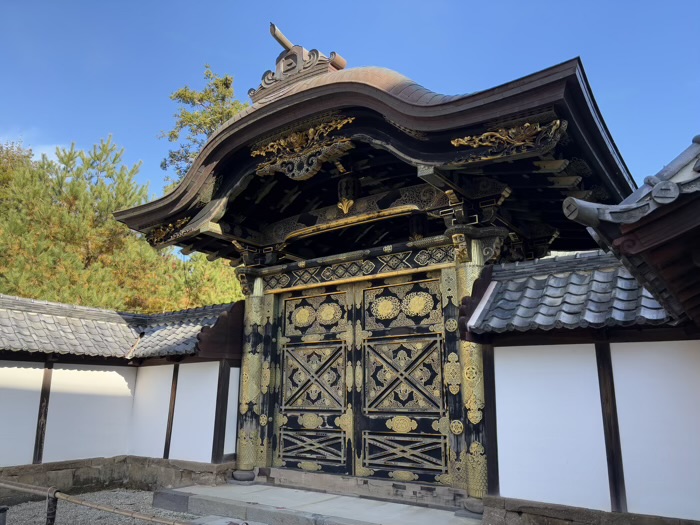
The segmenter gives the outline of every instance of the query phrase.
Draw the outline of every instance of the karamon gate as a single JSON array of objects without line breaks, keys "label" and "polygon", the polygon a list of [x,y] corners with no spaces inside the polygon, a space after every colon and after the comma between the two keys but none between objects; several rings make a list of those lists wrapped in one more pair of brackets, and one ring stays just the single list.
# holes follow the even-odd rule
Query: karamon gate
[{"label": "karamon gate", "polygon": [[257,466],[448,486],[480,498],[488,491],[489,456],[485,417],[493,400],[484,398],[484,343],[459,330],[460,308],[468,309],[482,273],[501,261],[521,261],[546,255],[550,250],[582,250],[596,247],[585,229],[562,216],[561,203],[568,196],[600,202],[621,201],[631,182],[598,114],[578,59],[490,90],[463,96],[439,95],[394,72],[374,67],[346,69],[344,59],[332,52],[329,56],[291,44],[273,25],[273,34],[284,48],[274,70],[264,74],[261,86],[249,92],[253,104],[215,132],[176,191],[159,200],[116,215],[120,220],[145,233],[154,246],[176,245],[233,261],[246,294],[237,447],[238,479],[252,479]]}]

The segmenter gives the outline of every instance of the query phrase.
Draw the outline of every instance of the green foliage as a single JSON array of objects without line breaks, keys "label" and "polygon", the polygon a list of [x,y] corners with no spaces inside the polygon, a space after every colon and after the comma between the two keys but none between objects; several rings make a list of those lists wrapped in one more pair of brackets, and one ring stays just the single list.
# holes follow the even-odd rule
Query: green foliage
[{"label": "green foliage", "polygon": [[0,293],[53,301],[126,311],[152,313],[234,301],[241,297],[233,269],[221,263],[213,264],[198,256],[184,262],[170,251],[156,252],[144,239],[113,219],[112,212],[146,202],[147,188],[136,183],[139,164],[128,168],[122,164],[123,153],[109,138],[87,151],[57,148],[55,162],[43,156],[41,161],[33,161],[31,152],[17,144],[0,145]]},{"label": "green foliage", "polygon": [[174,92],[169,98],[180,105],[175,117],[176,121],[173,130],[161,133],[161,138],[167,138],[169,142],[178,143],[178,148],[170,151],[160,165],[163,170],[173,168],[177,176],[173,179],[168,177],[171,182],[179,182],[185,175],[210,135],[219,127],[249,105],[238,101],[234,98],[233,79],[230,75],[220,76],[213,72],[209,65],[205,65],[204,77],[207,82],[203,90],[198,91],[186,86]]}]

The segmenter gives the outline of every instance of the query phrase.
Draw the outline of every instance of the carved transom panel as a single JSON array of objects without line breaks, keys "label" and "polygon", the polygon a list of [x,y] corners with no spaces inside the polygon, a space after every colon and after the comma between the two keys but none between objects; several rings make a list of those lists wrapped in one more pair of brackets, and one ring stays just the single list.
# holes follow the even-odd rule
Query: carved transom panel
[{"label": "carved transom panel", "polygon": [[382,411],[439,413],[443,411],[441,351],[440,337],[429,338],[412,338],[393,342],[368,342],[364,343],[365,364],[364,407],[366,412]]},{"label": "carved transom panel", "polygon": [[[283,349],[283,368],[284,378],[283,409],[301,409],[342,410],[345,405],[345,395],[346,349],[344,343],[335,346],[305,345],[301,347],[288,346]],[[315,422],[320,426],[320,421],[314,417]],[[309,429],[309,423],[302,425]]]},{"label": "carved transom panel", "polygon": [[428,280],[404,284],[378,287],[365,290],[364,295],[365,310],[364,315],[364,326],[366,330],[383,330],[401,327],[424,326],[436,326],[442,324],[440,288],[438,280]]},{"label": "carved transom panel", "polygon": [[347,330],[347,315],[346,296],[344,292],[329,294],[324,294],[286,299],[285,304],[285,336],[301,336],[324,335]]}]

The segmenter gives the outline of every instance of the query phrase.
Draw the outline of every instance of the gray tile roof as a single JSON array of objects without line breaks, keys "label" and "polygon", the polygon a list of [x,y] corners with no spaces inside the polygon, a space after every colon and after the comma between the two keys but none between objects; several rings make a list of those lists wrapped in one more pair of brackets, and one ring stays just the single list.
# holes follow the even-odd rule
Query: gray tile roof
[{"label": "gray tile roof", "polygon": [[66,355],[131,358],[196,354],[197,334],[206,326],[212,326],[220,314],[229,309],[232,305],[220,305],[151,316],[119,313],[113,311],[20,298],[0,294],[0,350],[21,351],[36,353],[54,353]]},{"label": "gray tile roof", "polygon": [[204,327],[212,327],[222,313],[231,308],[231,304],[225,304],[165,314],[149,316],[141,338],[130,357],[137,358],[142,358],[166,355],[186,355],[194,353],[198,335]]},{"label": "gray tile roof", "polygon": [[669,315],[650,293],[639,284],[614,256],[595,251],[525,262],[503,264],[494,267],[490,286],[468,322],[469,330],[475,333],[499,333],[513,331],[547,330],[565,328],[596,328],[633,325],[655,325],[671,322]]}]

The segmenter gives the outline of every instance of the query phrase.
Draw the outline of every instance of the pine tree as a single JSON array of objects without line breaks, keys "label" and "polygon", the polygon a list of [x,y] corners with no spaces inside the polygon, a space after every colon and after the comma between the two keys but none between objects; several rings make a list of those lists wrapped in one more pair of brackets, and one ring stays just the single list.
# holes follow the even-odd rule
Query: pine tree
[{"label": "pine tree", "polygon": [[176,91],[169,97],[181,106],[174,116],[176,121],[173,130],[161,133],[161,138],[167,138],[169,142],[176,143],[182,139],[177,149],[171,150],[161,164],[163,170],[174,169],[177,178],[169,178],[165,179],[175,183],[183,178],[211,134],[228,120],[247,107],[248,103],[242,103],[234,98],[233,77],[229,75],[220,76],[213,72],[209,65],[205,65],[204,77],[207,83],[201,92],[186,86]]},{"label": "pine tree", "polygon": [[199,259],[183,261],[168,250],[157,252],[140,236],[114,220],[111,214],[116,210],[135,206],[144,202],[147,196],[147,188],[136,183],[139,164],[128,168],[122,164],[123,153],[109,138],[87,151],[57,148],[55,162],[43,157],[40,162],[33,161],[31,151],[16,144],[0,145],[0,293],[32,298],[135,312],[159,312],[233,301],[241,296],[232,268],[219,264],[203,269]]}]

